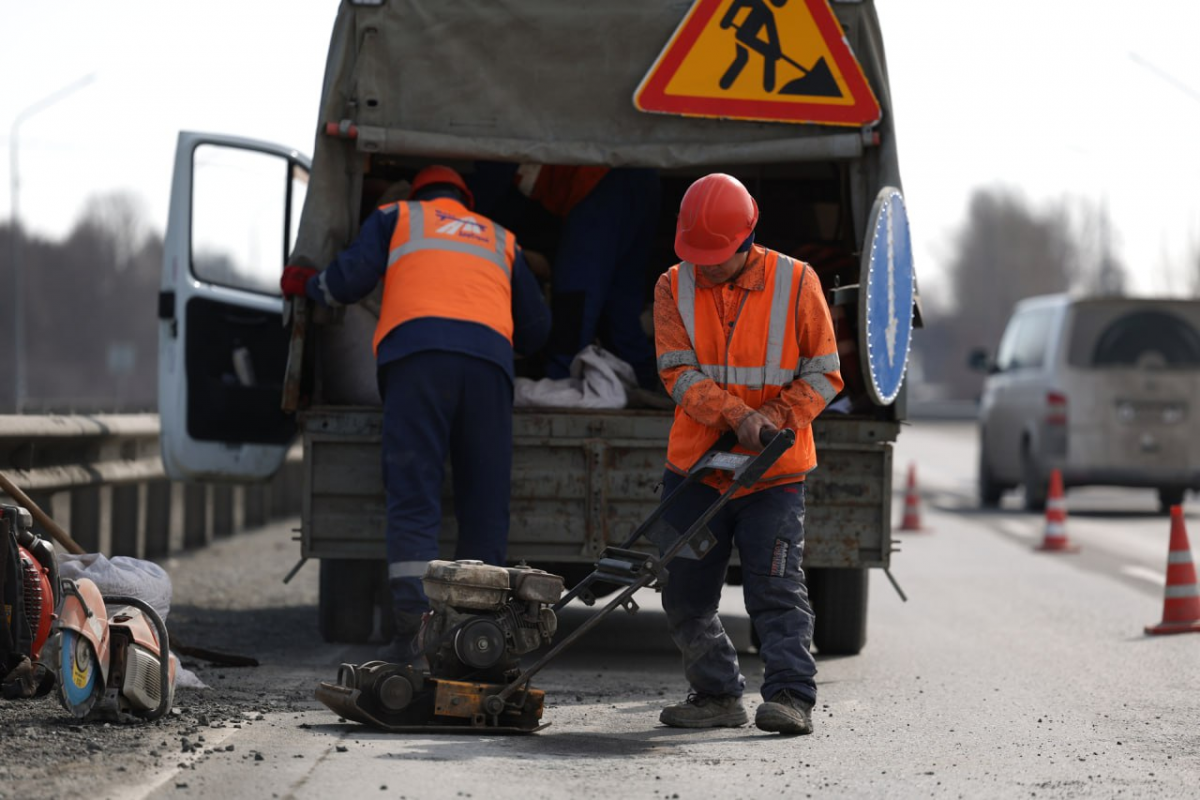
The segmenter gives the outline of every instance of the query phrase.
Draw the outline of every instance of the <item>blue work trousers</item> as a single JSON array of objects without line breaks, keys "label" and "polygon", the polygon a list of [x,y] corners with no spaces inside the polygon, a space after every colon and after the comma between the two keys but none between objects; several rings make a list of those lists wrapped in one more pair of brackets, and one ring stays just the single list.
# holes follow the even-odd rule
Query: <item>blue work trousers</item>
[{"label": "blue work trousers", "polygon": [[383,398],[383,473],[387,503],[386,541],[390,584],[396,611],[421,614],[429,607],[421,581],[427,562],[439,558],[438,539],[442,521],[441,501],[447,455],[452,463],[454,508],[458,526],[455,559],[477,559],[493,565],[504,565],[508,538],[511,483],[513,386],[503,368],[489,361],[460,353],[445,351],[421,351],[380,366],[380,387]]},{"label": "blue work trousers", "polygon": [[647,300],[647,269],[654,233],[659,221],[660,187],[656,170],[623,168],[609,171],[596,187],[570,211],[565,221],[553,268],[552,303],[556,341],[552,341],[546,376],[557,379],[566,378],[574,356],[598,337],[607,349],[631,365],[644,389],[659,385],[654,348],[640,321]]},{"label": "blue work trousers", "polygon": [[[767,488],[728,502],[707,525],[717,543],[701,560],[676,558],[667,565],[669,576],[662,597],[672,638],[682,654],[684,671],[693,691],[705,694],[742,696],[745,686],[735,649],[718,618],[718,605],[733,547],[737,545],[742,567],[744,602],[761,643],[760,654],[764,667],[763,697],[768,700],[784,688],[815,702],[816,665],[810,651],[814,620],[802,571],[804,541],[805,485],[801,482]],[[694,483],[680,490],[687,492],[665,511],[664,520],[682,534],[720,495],[710,486]],[[684,477],[668,470],[664,478],[663,503],[682,485]]]}]

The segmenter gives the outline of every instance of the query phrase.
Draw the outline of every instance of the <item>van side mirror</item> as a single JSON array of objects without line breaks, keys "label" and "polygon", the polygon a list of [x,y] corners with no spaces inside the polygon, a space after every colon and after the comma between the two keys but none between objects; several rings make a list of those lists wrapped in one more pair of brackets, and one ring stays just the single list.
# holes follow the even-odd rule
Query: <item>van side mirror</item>
[{"label": "van side mirror", "polygon": [[972,370],[987,373],[993,373],[998,371],[995,363],[984,348],[976,348],[971,350],[968,356],[968,365]]}]

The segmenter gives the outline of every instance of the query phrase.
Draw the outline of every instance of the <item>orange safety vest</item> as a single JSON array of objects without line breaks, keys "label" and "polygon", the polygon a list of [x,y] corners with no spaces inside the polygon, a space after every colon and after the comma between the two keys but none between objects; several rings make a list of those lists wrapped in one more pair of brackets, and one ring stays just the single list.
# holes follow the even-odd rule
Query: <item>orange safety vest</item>
[{"label": "orange safety vest", "polygon": [[564,217],[595,188],[608,172],[609,167],[585,166],[523,164],[518,168],[515,180],[517,187],[523,194],[539,203],[555,216]]},{"label": "orange safety vest", "polygon": [[431,317],[468,321],[488,326],[512,343],[511,279],[516,247],[515,238],[508,231],[450,198],[438,198],[428,201],[403,201],[381,207],[382,212],[399,214],[390,244],[380,315],[374,337],[376,354],[380,343],[393,328],[413,319]]},{"label": "orange safety vest", "polygon": [[[669,269],[671,290],[693,350],[673,352],[660,357],[660,364],[695,367],[677,378],[673,393],[679,399],[693,383],[709,378],[754,410],[778,396],[783,386],[796,379],[802,364],[796,332],[797,306],[807,266],[769,249],[765,254],[765,288],[761,291],[747,291],[729,334],[722,324],[712,288],[697,287],[695,266],[685,261]],[[668,444],[668,466],[684,474],[715,443],[721,432],[693,419],[677,404]],[[756,487],[799,481],[816,466],[816,451],[810,425],[797,432],[796,442],[769,469]]]}]

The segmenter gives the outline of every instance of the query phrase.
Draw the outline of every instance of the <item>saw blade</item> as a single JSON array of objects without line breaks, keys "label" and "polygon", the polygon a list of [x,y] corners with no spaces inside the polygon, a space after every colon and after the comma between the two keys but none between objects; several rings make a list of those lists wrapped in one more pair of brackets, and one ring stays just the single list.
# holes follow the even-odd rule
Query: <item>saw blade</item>
[{"label": "saw blade", "polygon": [[58,662],[58,683],[61,702],[68,711],[78,718],[86,717],[103,692],[98,660],[90,641],[76,631],[68,629],[60,632],[62,638]]}]

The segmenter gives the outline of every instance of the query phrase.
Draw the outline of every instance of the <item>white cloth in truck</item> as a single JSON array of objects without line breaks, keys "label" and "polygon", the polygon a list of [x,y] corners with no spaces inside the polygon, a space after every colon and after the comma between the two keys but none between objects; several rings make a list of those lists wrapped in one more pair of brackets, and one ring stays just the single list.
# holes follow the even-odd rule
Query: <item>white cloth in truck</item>
[{"label": "white cloth in truck", "polygon": [[624,408],[628,401],[628,390],[635,389],[637,385],[635,373],[630,365],[597,345],[590,345],[578,353],[572,362],[569,378],[534,380],[520,377],[515,380],[514,393],[514,405],[518,407],[543,407],[614,409]]}]

